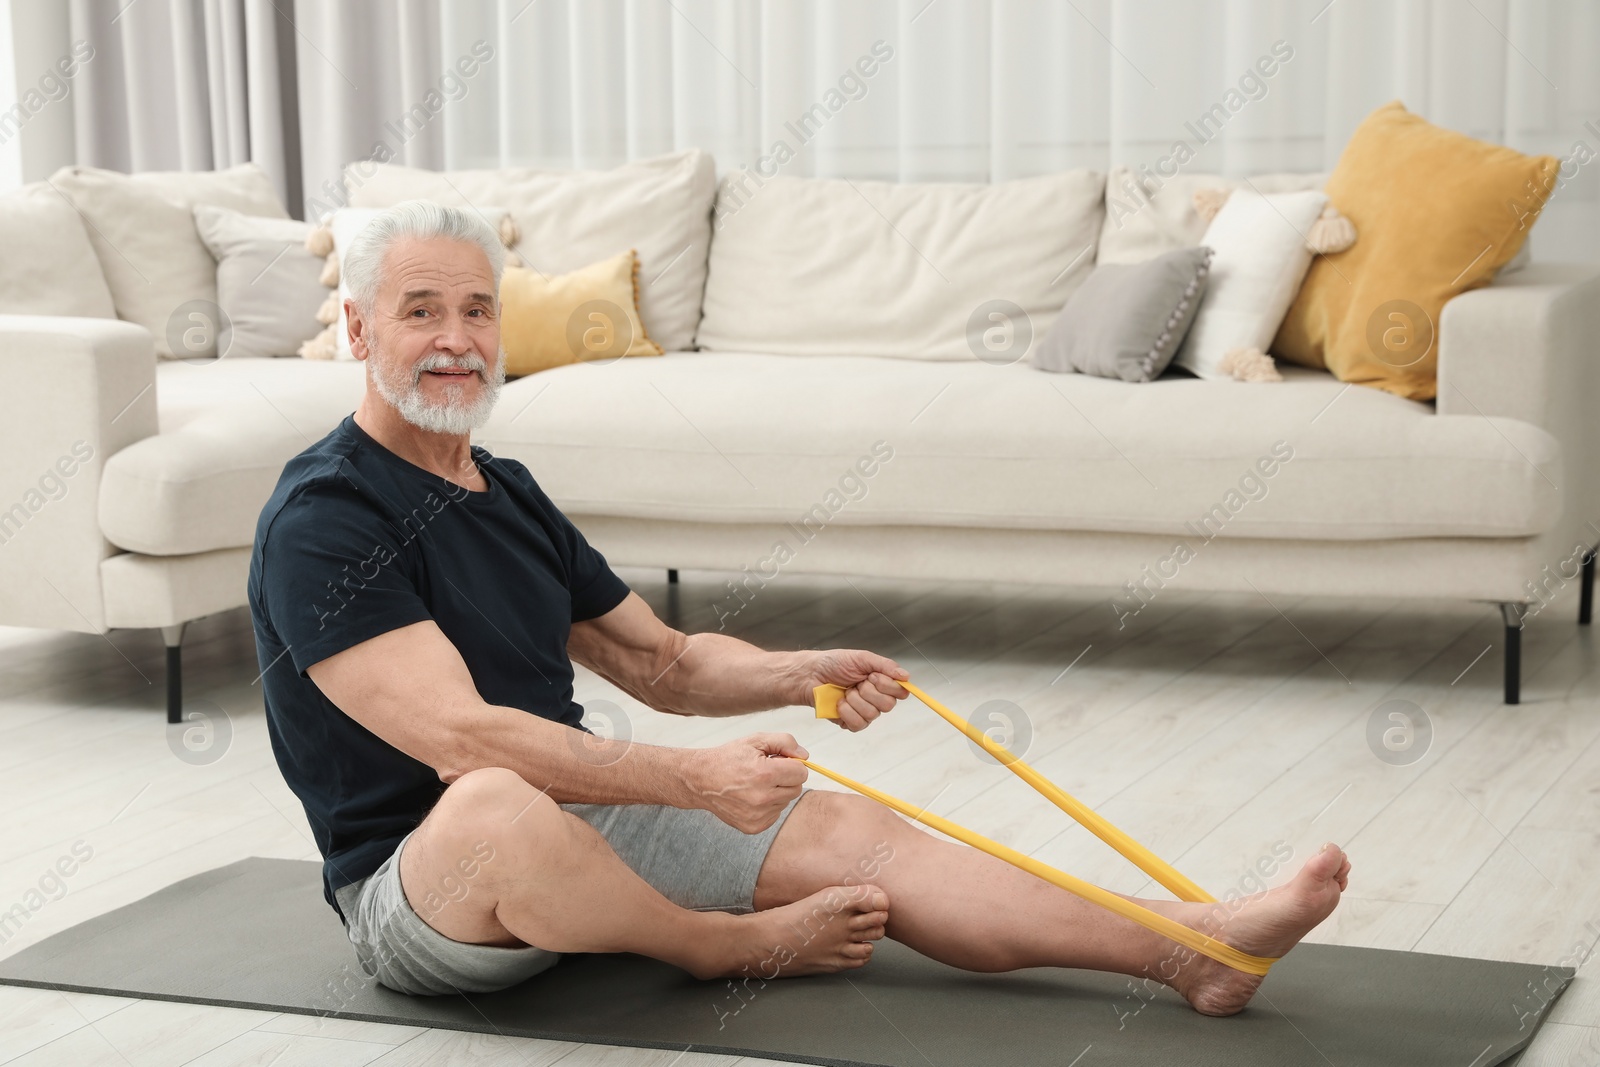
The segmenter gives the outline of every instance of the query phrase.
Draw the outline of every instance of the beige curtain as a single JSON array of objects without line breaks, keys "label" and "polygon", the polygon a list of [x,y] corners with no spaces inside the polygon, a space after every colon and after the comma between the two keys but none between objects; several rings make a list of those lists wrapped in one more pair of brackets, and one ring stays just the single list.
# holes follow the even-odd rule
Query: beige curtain
[{"label": "beige curtain", "polygon": [[[784,174],[908,180],[1002,180],[1062,168],[1155,163],[1183,140],[1195,153],[1185,170],[1233,174],[1330,169],[1357,122],[1375,106],[1396,98],[1437,123],[1516,148],[1575,160],[1532,239],[1535,259],[1600,260],[1600,157],[1600,99],[1600,3],[1586,0],[920,0],[71,0],[53,46],[14,44],[18,81],[80,37],[96,48],[72,96],[69,156],[122,169],[219,166],[252,157],[273,173],[293,211],[334,205],[344,164],[377,157],[431,168],[503,166],[600,167],[693,145],[710,150],[724,174],[746,165]],[[1220,108],[1226,121],[1196,132],[1196,122]],[[23,131],[46,130],[48,115]]]},{"label": "beige curtain", "polygon": [[22,180],[39,180],[64,163],[74,162],[126,171],[215,169],[254,159],[270,173],[288,204],[301,201],[295,37],[291,19],[271,0],[75,0],[67,3],[13,0],[13,58],[19,86],[31,86],[67,55],[78,61],[61,98],[24,125]]},{"label": "beige curtain", "polygon": [[[1186,169],[1233,174],[1331,169],[1354,127],[1371,109],[1396,97],[1434,122],[1522,150],[1570,157],[1581,144],[1600,156],[1600,9],[1593,0],[988,0],[399,0],[357,4],[334,0],[298,0],[299,76],[307,195],[334,180],[345,162],[389,150],[398,161],[426,167],[536,166],[593,168],[692,145],[712,151],[722,172],[763,164],[784,174],[924,180],[1002,180],[1068,167],[1153,163],[1185,140],[1196,152]],[[1600,163],[1572,168],[1533,237],[1535,259],[1600,260]],[[494,52],[472,75],[438,92],[457,62],[480,43]],[[1202,140],[1189,129],[1204,112],[1237,104],[1219,134]],[[440,106],[408,139],[398,121],[425,100]],[[780,165],[772,156],[780,142],[794,153]]]}]

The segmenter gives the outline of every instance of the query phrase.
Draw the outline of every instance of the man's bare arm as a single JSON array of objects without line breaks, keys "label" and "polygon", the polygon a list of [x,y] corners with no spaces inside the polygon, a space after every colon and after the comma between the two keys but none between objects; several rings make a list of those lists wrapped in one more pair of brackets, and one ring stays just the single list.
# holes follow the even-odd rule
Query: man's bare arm
[{"label": "man's bare arm", "polygon": [[662,622],[635,592],[614,609],[599,618],[575,624],[568,642],[569,655],[652,708],[678,714],[723,716],[794,705],[811,706],[813,687],[827,682],[849,689],[840,705],[840,726],[860,730],[908,694],[897,682],[909,675],[892,660],[863,650],[767,651],[728,635],[708,633],[685,635]]},{"label": "man's bare arm", "polygon": [[764,828],[805,781],[806,768],[792,759],[772,759],[771,755],[808,755],[792,736],[779,733],[759,734],[711,749],[679,749],[599,738],[515,708],[489,704],[481,698],[457,649],[431,620],[393,630],[330,657],[308,668],[312,681],[337,707],[383,740],[434,769],[447,785],[472,769],[508,767],[559,802],[646,803],[712,810],[719,818],[749,833]]}]

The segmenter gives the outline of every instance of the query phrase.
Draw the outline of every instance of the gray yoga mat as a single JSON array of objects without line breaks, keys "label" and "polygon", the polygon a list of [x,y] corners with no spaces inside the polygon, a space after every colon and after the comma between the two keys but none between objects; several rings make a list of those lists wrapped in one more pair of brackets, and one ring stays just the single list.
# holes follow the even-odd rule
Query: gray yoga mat
[{"label": "gray yoga mat", "polygon": [[319,865],[302,861],[251,859],[190,878],[0,960],[0,983],[582,1042],[747,1055],[817,1064],[935,1067],[971,1064],[1093,1067],[1180,1062],[1193,1067],[1280,1067],[1285,1064],[1481,1067],[1514,1062],[1572,976],[1570,969],[1370,949],[1304,945],[1278,964],[1247,1011],[1229,1019],[1202,1018],[1168,990],[1149,991],[1120,976],[1053,968],[984,976],[949,968],[885,940],[869,966],[846,975],[783,979],[737,991],[726,981],[700,982],[670,966],[637,956],[574,955],[515,989],[485,996],[412,998],[378,987],[360,971],[337,918],[322,900]]}]

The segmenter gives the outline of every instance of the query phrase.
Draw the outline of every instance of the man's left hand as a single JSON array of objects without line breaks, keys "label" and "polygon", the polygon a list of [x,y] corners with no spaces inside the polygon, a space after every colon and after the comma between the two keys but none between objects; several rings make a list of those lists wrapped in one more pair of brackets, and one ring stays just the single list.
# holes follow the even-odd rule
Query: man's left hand
[{"label": "man's left hand", "polygon": [[846,687],[838,705],[839,717],[835,722],[841,727],[853,732],[860,731],[910,693],[897,683],[910,677],[908,672],[891,659],[863,650],[834,649],[812,653],[807,667],[803,703],[810,704],[814,686],[829,683]]}]

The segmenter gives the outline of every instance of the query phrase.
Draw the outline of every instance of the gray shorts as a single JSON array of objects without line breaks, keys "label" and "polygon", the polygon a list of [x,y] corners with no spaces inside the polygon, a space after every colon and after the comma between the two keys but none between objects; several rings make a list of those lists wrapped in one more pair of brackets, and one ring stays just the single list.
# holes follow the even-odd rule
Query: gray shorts
[{"label": "gray shorts", "polygon": [[[559,806],[592,825],[626,864],[666,898],[681,907],[698,911],[752,912],[756,879],[773,840],[799,798],[786,807],[774,824],[758,834],[745,835],[704,810],[647,805],[563,804]],[[490,992],[515,985],[557,963],[560,954],[533,946],[505,947],[459,943],[437,932],[412,908],[401,885],[399,858],[406,841],[370,876],[334,891],[346,921],[347,932],[364,972],[395,991],[420,995]]]}]

